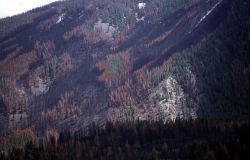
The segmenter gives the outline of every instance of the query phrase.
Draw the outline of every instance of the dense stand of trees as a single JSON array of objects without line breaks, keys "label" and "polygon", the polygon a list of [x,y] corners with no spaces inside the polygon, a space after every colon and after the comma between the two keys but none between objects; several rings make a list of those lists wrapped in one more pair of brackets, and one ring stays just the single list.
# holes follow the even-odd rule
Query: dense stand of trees
[{"label": "dense stand of trees", "polygon": [[249,136],[250,132],[250,124],[249,120],[222,121],[218,120],[191,120],[185,121],[177,120],[174,122],[164,123],[161,121],[156,122],[142,121],[128,121],[115,124],[108,122],[105,129],[101,129],[92,124],[89,128],[89,136],[85,137],[83,132],[79,131],[72,136],[69,132],[65,132],[56,137],[51,136],[49,139],[45,140],[40,139],[35,142],[29,141],[24,148],[13,148],[6,152],[1,152],[0,159],[6,160],[19,159],[37,159],[35,160],[44,159],[42,160],[51,159],[55,160],[58,159],[89,159],[87,160],[96,159],[119,159],[123,160],[128,159],[148,159],[152,160],[163,159],[195,159],[199,160],[226,159],[230,160],[235,159],[247,159],[250,155],[250,140]]},{"label": "dense stand of trees", "polygon": [[227,19],[216,29],[216,31],[209,35],[198,44],[177,54],[171,58],[161,66],[154,69],[151,72],[150,80],[155,87],[163,80],[170,76],[174,77],[183,88],[185,93],[188,97],[187,99],[189,107],[199,106],[199,116],[206,117],[228,117],[249,116],[249,107],[250,103],[249,98],[250,93],[249,62],[250,58],[249,54],[250,50],[249,27],[250,27],[249,18],[249,3],[243,0],[239,1],[235,1],[231,3],[232,10],[229,11]]},{"label": "dense stand of trees", "polygon": [[[249,28],[250,24],[248,11],[250,7],[246,0],[232,1],[228,17],[217,30],[197,45],[177,54],[162,66],[148,71],[145,67],[133,72],[131,68],[134,62],[134,56],[130,51],[103,56],[103,61],[96,65],[102,72],[99,78],[106,83],[106,88],[110,90],[110,100],[118,106],[136,106],[140,103],[146,104],[151,90],[170,75],[174,77],[183,88],[187,98],[189,106],[200,106],[199,115],[203,117],[249,117],[250,74],[249,57],[250,45]],[[56,136],[49,140],[33,141],[26,143],[27,137],[22,138],[21,142],[26,144],[26,147],[9,149],[8,154],[2,152],[0,159],[165,159],[169,158],[196,159],[244,159],[249,156],[249,121],[233,121],[229,122],[200,120],[194,121],[178,121],[174,123],[152,122],[130,122],[119,124],[113,124],[109,123],[105,131],[94,126],[90,127],[90,136],[84,138],[84,133],[80,131],[72,136],[68,133],[61,133],[58,140]],[[33,50],[25,54],[18,55],[21,46],[15,47],[17,49],[9,56],[13,58],[0,63],[0,92],[7,107],[13,108],[14,112],[25,109],[27,105],[26,99],[19,93],[13,92],[21,75],[27,73],[31,62],[36,62],[37,59],[43,60],[42,67],[29,75],[30,80],[44,72],[45,77],[58,78],[59,76],[72,68],[70,56],[57,57],[54,52],[56,46],[52,40],[46,42],[36,43]],[[65,33],[63,37],[66,42],[75,37],[84,37],[84,43],[90,46],[106,39],[95,35],[89,30],[98,19],[92,18],[101,15],[104,22],[108,22],[113,25],[123,29],[125,22],[121,19],[125,16],[130,27],[135,23],[135,11],[141,16],[158,17],[162,10],[166,11],[165,15],[186,3],[186,0],[170,1],[159,0],[155,1],[148,1],[145,10],[138,10],[138,8],[128,15],[126,7],[135,8],[138,2],[121,0],[120,4],[110,0],[96,1],[82,5],[62,6],[60,13],[73,14],[80,13],[81,9],[86,9],[88,14],[95,10],[99,10],[88,19],[87,24],[73,28]],[[71,97],[77,96],[65,93],[61,95],[58,101],[52,109],[42,113],[40,117],[45,124],[46,116],[52,117],[53,121],[57,120],[61,122],[69,117],[77,117],[79,113],[79,107],[72,104]],[[106,4],[112,4],[109,9],[103,9]],[[161,8],[153,12],[154,5]],[[13,89],[6,92],[10,85]],[[10,33],[3,28],[5,34]],[[3,19],[0,23],[7,23]],[[164,37],[158,41],[164,41]]]}]

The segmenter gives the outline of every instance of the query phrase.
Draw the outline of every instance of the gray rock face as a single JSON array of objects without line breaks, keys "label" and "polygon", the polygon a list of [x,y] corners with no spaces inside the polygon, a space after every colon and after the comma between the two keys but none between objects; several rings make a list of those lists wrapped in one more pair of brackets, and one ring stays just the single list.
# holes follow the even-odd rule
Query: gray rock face
[{"label": "gray rock face", "polygon": [[192,118],[196,118],[196,109],[187,107],[186,99],[186,95],[184,93],[182,88],[181,87],[174,78],[170,76],[171,77],[169,77],[163,81],[156,87],[151,96],[157,101],[157,107],[162,116],[161,118],[165,121],[169,120],[173,120],[173,121],[178,117],[182,119]]},{"label": "gray rock face", "polygon": [[99,31],[103,33],[107,38],[112,38],[114,33],[119,29],[113,26],[109,26],[111,25],[108,23],[101,22],[103,21],[100,19],[99,20],[94,26],[94,30],[97,31]]},{"label": "gray rock face", "polygon": [[52,83],[49,78],[45,79],[43,79],[39,77],[36,78],[36,83],[32,86],[31,87],[31,93],[36,96],[42,95],[43,94],[47,92],[48,91],[51,84]]}]

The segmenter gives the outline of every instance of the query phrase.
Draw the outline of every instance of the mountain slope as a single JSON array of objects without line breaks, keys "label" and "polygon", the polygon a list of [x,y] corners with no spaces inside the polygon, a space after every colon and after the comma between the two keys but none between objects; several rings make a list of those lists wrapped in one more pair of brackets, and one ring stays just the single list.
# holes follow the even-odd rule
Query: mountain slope
[{"label": "mountain slope", "polygon": [[185,119],[191,118],[233,118],[249,116],[249,56],[250,30],[249,13],[248,8],[250,4],[245,0],[236,1],[228,0],[181,0],[173,1],[159,0],[155,1],[149,0],[145,1],[145,6],[139,1],[113,0],[96,1],[74,0],[53,3],[17,16],[7,18],[0,20],[1,29],[0,34],[0,87],[1,103],[0,118],[9,123],[0,123],[1,128],[10,129],[25,128],[30,127],[42,133],[49,128],[55,128],[60,131],[69,129],[73,132],[82,129],[94,122],[102,126],[106,120],[129,119],[153,119],[174,120],[178,117]]}]

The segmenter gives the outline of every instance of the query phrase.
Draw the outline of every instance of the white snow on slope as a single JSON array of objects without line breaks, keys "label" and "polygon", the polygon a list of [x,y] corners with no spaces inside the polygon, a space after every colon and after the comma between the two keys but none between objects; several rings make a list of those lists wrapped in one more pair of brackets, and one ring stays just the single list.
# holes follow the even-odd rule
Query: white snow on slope
[{"label": "white snow on slope", "polygon": [[61,23],[61,22],[64,18],[64,14],[60,15],[56,23],[57,24]]},{"label": "white snow on slope", "polygon": [[207,16],[213,12],[213,10],[224,0],[221,0],[218,2],[208,11],[207,12],[200,20],[196,26],[197,27]]},{"label": "white snow on slope", "polygon": [[83,17],[84,16],[84,12],[82,10],[79,14],[79,19]]},{"label": "white snow on slope", "polygon": [[144,16],[140,18],[138,17],[138,13],[135,13],[136,20],[137,22],[142,21],[146,20],[145,19],[145,16]]},{"label": "white snow on slope", "polygon": [[146,3],[145,3],[141,2],[143,3],[138,3],[139,10],[140,9],[144,9],[146,7]]}]

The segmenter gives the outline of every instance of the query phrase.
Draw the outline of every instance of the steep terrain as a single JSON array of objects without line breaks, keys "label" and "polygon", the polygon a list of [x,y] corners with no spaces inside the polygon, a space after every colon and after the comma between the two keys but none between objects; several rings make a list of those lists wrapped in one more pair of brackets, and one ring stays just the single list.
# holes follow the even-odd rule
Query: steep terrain
[{"label": "steep terrain", "polygon": [[250,63],[250,17],[249,13],[250,3],[246,0],[147,0],[143,1],[133,0],[104,0],[100,1],[74,0],[53,3],[17,16],[0,19],[0,127],[2,132],[14,129],[30,128],[41,134],[52,128],[59,131],[70,130],[72,133],[82,129],[92,123],[96,123],[101,126],[105,125],[105,121],[136,119],[143,120],[157,120],[161,119],[165,121],[174,120],[179,117],[183,119],[196,118],[244,118],[250,116]]}]

